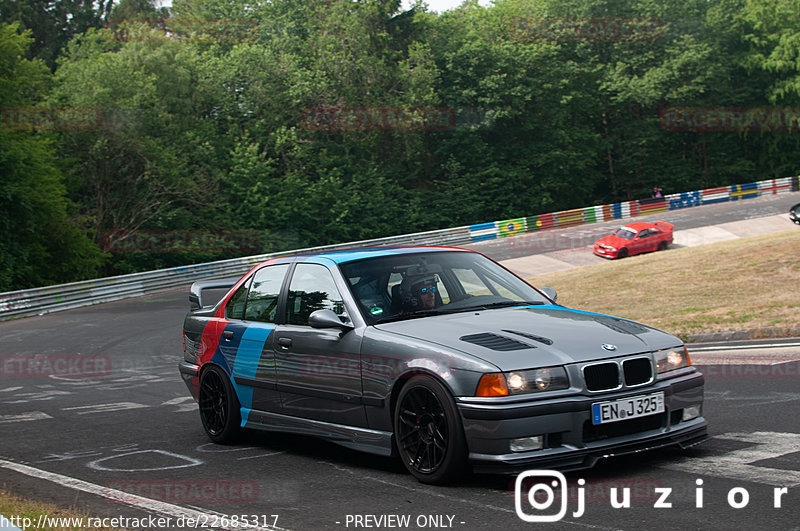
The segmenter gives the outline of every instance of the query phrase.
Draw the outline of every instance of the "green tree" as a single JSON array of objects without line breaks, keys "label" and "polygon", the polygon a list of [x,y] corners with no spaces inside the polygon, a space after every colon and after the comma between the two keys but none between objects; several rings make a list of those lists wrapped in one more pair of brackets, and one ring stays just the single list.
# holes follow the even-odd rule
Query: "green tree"
[{"label": "green tree", "polygon": [[752,155],[762,176],[769,177],[796,174],[800,165],[800,139],[797,134],[800,129],[800,117],[796,111],[800,106],[800,2],[796,0],[749,0],[737,14],[735,27],[740,30],[741,39],[748,44],[747,51],[741,55],[741,64],[750,76],[761,81],[756,86],[760,89],[765,108],[774,112],[772,116],[778,120],[767,119],[767,125],[759,132],[747,134],[747,141],[761,148]]},{"label": "green tree", "polygon": [[0,28],[0,138],[0,291],[20,289],[93,277],[102,260],[102,255],[75,223],[72,205],[67,199],[63,178],[56,164],[51,139],[46,132],[31,129],[53,127],[40,119],[58,114],[60,110],[36,105],[38,97],[48,81],[49,73],[43,61],[23,59],[32,40],[29,33],[20,33],[17,24],[2,24]]},{"label": "green tree", "polygon": [[28,57],[42,59],[51,69],[55,68],[57,58],[72,37],[80,34],[90,28],[99,28],[104,24],[113,4],[113,0],[0,0],[0,20],[8,22],[13,21],[20,22],[22,28],[32,31],[33,42],[28,49]]},{"label": "green tree", "polygon": [[[203,103],[196,98],[198,81],[194,55],[188,47],[169,38],[160,31],[143,23],[130,26],[127,42],[116,42],[109,30],[91,30],[71,45],[55,76],[56,85],[50,95],[52,104],[94,109],[102,113],[102,124],[94,129],[65,131],[60,134],[61,159],[70,177],[68,190],[91,221],[94,240],[100,245],[110,230],[124,234],[141,229],[192,229],[202,223],[204,228],[214,228],[214,210],[218,204],[213,177],[214,147],[209,143],[200,120],[204,110]],[[158,266],[170,265],[179,256],[158,257]],[[133,262],[147,261],[146,255],[125,258]]]}]

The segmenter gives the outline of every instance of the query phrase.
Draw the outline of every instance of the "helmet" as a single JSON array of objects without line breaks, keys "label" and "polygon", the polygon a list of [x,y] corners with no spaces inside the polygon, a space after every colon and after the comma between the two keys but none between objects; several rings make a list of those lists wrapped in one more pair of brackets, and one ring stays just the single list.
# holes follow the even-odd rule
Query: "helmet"
[{"label": "helmet", "polygon": [[426,275],[410,275],[404,278],[401,285],[402,295],[402,305],[403,311],[413,311],[423,307],[420,297],[422,289],[431,286],[436,286],[436,275],[428,274]]}]

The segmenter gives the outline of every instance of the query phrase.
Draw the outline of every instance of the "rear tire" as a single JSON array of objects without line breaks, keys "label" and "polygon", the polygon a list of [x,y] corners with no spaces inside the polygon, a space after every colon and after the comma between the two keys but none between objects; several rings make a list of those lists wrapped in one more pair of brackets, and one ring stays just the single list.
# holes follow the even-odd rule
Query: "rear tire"
[{"label": "rear tire", "polygon": [[663,241],[659,243],[657,251],[662,251],[667,249],[669,244],[665,241]]},{"label": "rear tire", "polygon": [[214,442],[220,444],[230,444],[235,442],[241,434],[241,418],[239,401],[227,375],[222,369],[215,365],[210,365],[201,375],[198,398],[200,414],[203,426],[209,438]]},{"label": "rear tire", "polygon": [[439,382],[431,377],[415,376],[400,391],[395,409],[394,422],[394,431],[397,450],[401,460],[408,471],[422,483],[433,484],[442,484],[452,481],[468,471],[466,443],[462,423],[453,399],[448,390]]}]

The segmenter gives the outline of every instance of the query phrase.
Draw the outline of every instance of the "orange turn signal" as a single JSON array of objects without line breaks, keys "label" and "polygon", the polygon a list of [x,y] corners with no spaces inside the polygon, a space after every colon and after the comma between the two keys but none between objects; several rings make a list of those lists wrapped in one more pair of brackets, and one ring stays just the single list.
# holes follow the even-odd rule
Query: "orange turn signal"
[{"label": "orange turn signal", "polygon": [[508,396],[509,393],[505,377],[502,373],[489,373],[482,376],[477,387],[475,396],[480,397],[487,397]]}]

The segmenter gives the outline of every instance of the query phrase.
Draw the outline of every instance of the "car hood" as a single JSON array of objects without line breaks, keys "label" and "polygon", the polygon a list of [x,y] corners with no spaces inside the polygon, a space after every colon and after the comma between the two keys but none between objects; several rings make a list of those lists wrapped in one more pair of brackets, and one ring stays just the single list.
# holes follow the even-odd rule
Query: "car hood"
[{"label": "car hood", "polygon": [[633,240],[626,240],[617,236],[613,235],[608,235],[594,242],[598,245],[605,245],[614,247],[618,249],[627,245]]},{"label": "car hood", "polygon": [[495,365],[502,370],[513,370],[566,364],[634,354],[678,346],[682,343],[678,338],[653,328],[623,319],[570,309],[556,305],[480,310],[379,324],[375,327],[383,331],[423,340],[470,354]]}]

